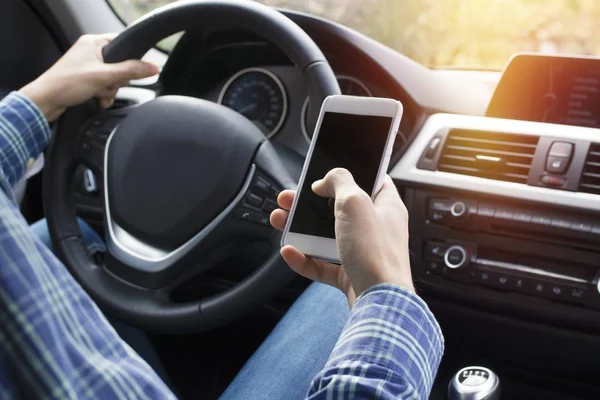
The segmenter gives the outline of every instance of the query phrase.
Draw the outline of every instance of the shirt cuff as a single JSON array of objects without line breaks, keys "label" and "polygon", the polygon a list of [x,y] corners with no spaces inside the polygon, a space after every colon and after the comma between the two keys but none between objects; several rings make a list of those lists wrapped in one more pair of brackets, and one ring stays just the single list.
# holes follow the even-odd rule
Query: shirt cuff
[{"label": "shirt cuff", "polygon": [[29,98],[16,91],[10,94],[0,101],[0,156],[3,157],[0,161],[5,178],[11,187],[21,179],[29,163],[40,155],[48,143],[51,132],[48,122],[37,106]]},{"label": "shirt cuff", "polygon": [[426,304],[419,296],[405,288],[390,284],[379,284],[365,291],[356,301],[348,322],[331,356],[329,363],[355,361],[367,364],[375,364],[389,371],[393,371],[404,377],[407,381],[423,398],[427,398],[432,386],[444,349],[444,339],[438,323]]}]

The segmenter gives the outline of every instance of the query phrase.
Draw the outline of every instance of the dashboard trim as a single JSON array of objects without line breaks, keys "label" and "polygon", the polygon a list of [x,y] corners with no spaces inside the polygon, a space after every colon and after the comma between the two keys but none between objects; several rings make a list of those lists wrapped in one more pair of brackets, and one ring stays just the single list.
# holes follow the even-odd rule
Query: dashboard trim
[{"label": "dashboard trim", "polygon": [[586,193],[557,190],[510,182],[499,181],[477,177],[444,172],[419,169],[417,165],[430,140],[437,134],[442,131],[453,128],[495,132],[511,133],[519,135],[534,135],[565,140],[593,141],[597,137],[600,141],[600,129],[525,121],[452,114],[435,114],[429,117],[413,143],[407,150],[403,158],[392,168],[390,175],[393,179],[400,182],[431,185],[435,187],[451,189],[466,190],[476,193],[496,195],[521,200],[531,201],[552,205],[569,207],[592,211],[600,212],[600,196]]},{"label": "dashboard trim", "polygon": [[[304,100],[301,111],[300,119],[301,127],[301,131],[304,137],[308,144],[311,144],[311,139],[308,134],[306,123],[306,114],[308,110],[309,100],[308,95]],[[352,82],[360,86],[368,93],[369,97],[374,97],[371,90],[365,83],[354,77],[349,75],[339,74],[341,75],[336,75],[337,80],[347,80]]]}]

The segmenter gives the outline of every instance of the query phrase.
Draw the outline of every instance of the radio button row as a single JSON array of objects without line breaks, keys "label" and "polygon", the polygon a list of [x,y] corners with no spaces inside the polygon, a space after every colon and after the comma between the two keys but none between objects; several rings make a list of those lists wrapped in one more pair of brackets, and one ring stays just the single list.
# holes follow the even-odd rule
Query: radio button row
[{"label": "radio button row", "polygon": [[476,273],[476,281],[482,285],[508,291],[517,292],[533,295],[546,298],[578,303],[586,303],[589,290],[584,288],[566,283],[555,282],[539,279],[532,276],[525,276],[506,272],[483,269],[478,269]]},{"label": "radio button row", "polygon": [[567,218],[563,217],[553,217],[552,219],[551,226],[554,227],[565,229],[570,229],[571,225],[571,220]]},{"label": "radio button row", "polygon": [[532,213],[527,211],[515,211],[513,218],[514,221],[528,223],[532,222]]},{"label": "radio button row", "polygon": [[480,204],[478,208],[477,215],[483,217],[494,217],[496,209],[494,206],[486,204]]},{"label": "radio button row", "polygon": [[430,210],[433,210],[446,212],[450,211],[452,204],[453,203],[448,200],[434,199],[430,201]]},{"label": "radio button row", "polygon": [[497,208],[494,215],[495,218],[510,220],[514,219],[513,218],[514,212],[512,209],[504,208]]},{"label": "radio button row", "polygon": [[552,217],[551,217],[547,215],[534,213],[532,219],[532,223],[536,224],[549,226],[552,222]]},{"label": "radio button row", "polygon": [[570,228],[577,231],[587,233],[592,231],[592,223],[587,222],[578,220],[576,220],[571,222],[571,224]]}]

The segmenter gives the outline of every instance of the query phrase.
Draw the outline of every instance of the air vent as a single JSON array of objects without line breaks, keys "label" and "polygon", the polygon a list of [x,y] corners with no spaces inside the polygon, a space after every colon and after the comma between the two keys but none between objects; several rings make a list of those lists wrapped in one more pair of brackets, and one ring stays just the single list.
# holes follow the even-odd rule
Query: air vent
[{"label": "air vent", "polygon": [[588,154],[586,160],[580,182],[579,191],[596,194],[600,194],[600,144],[596,143],[592,143]]},{"label": "air vent", "polygon": [[448,172],[510,182],[527,183],[529,171],[532,163],[539,137],[535,136],[521,135],[485,131],[452,129],[449,133],[438,164],[438,170]]}]

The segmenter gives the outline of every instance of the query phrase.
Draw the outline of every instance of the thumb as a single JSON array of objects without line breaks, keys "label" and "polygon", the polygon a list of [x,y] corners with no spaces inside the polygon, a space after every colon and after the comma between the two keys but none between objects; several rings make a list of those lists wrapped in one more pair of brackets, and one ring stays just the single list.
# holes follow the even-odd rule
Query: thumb
[{"label": "thumb", "polygon": [[335,168],[328,172],[326,176],[322,179],[314,182],[311,187],[314,193],[322,197],[337,198],[341,198],[346,197],[352,194],[356,194],[363,191],[355,182],[352,175],[348,170],[341,168]]},{"label": "thumb", "polygon": [[119,63],[109,64],[105,64],[108,73],[106,74],[109,81],[105,83],[109,86],[123,81],[127,82],[131,80],[141,79],[153,76],[159,73],[160,71],[156,65],[138,60],[130,60]]}]

